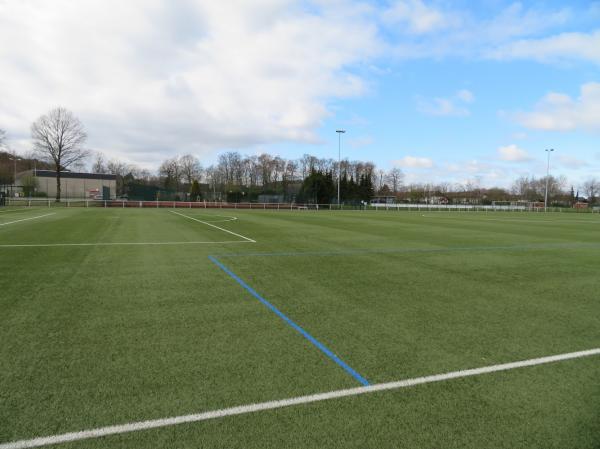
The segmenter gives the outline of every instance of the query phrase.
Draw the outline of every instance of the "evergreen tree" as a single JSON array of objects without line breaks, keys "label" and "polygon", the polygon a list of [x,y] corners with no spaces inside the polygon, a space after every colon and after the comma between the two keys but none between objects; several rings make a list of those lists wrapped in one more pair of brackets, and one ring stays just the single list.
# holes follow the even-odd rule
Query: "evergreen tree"
[{"label": "evergreen tree", "polygon": [[298,195],[298,200],[301,202],[306,202],[322,204],[329,204],[335,195],[335,185],[331,172],[324,173],[319,171],[312,170],[308,177],[304,181]]},{"label": "evergreen tree", "polygon": [[572,206],[576,201],[575,192],[574,193],[574,188],[575,187],[571,186],[570,195],[570,202]]},{"label": "evergreen tree", "polygon": [[190,200],[193,201],[197,201],[201,199],[201,195],[200,186],[197,180],[193,180],[193,181],[190,188]]}]

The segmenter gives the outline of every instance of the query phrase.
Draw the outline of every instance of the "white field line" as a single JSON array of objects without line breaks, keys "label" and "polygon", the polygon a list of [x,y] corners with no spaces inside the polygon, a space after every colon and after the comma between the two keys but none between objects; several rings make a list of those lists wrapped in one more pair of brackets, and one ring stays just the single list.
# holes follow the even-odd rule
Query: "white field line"
[{"label": "white field line", "polygon": [[392,390],[430,383],[437,382],[538,365],[591,356],[600,355],[600,348],[587,350],[483,367],[457,371],[447,373],[347,389],[285,399],[252,404],[188,415],[136,422],[50,436],[4,443],[0,443],[0,449],[20,449],[31,448],[120,434],[187,423],[203,421],[219,418],[287,407],[383,391]]},{"label": "white field line", "polygon": [[585,223],[596,224],[600,223],[600,220],[593,219],[587,220],[574,219],[572,220],[554,220],[542,219],[538,220],[534,219],[505,218],[504,218],[482,218],[481,221],[490,221],[513,222],[544,223],[555,223],[559,224],[580,223]]},{"label": "white field line", "polygon": [[241,238],[249,242],[256,243],[256,241],[254,240],[226,229],[223,228],[210,223],[210,222],[203,221],[172,210],[170,212],[175,214],[198,222],[215,228]]},{"label": "white field line", "polygon": [[54,213],[49,213],[43,215],[32,217],[21,219],[3,223],[0,223],[0,226],[3,226],[16,223],[34,219],[46,217],[52,215],[56,214]]},{"label": "white field line", "polygon": [[558,219],[554,220],[550,219],[539,219],[517,218],[490,218],[468,217],[461,217],[437,215],[431,215],[429,216],[425,214],[426,217],[433,218],[440,218],[448,219],[465,220],[474,222],[483,221],[515,222],[540,223],[560,223],[564,224],[575,223],[579,223],[600,224],[600,220],[593,218],[588,219],[590,220],[574,219]]},{"label": "white field line", "polygon": [[229,216],[213,214],[205,214],[207,215],[205,216],[227,218],[224,220],[219,220],[211,221],[211,223],[224,222],[233,221],[238,220],[238,217],[233,216]]},{"label": "white field line", "polygon": [[248,241],[244,241],[237,240],[233,241],[183,241],[161,242],[107,242],[85,243],[62,243],[40,244],[0,244],[0,248],[36,247],[73,247],[106,246],[116,246],[161,245],[186,245],[209,244],[218,244],[251,243]]}]

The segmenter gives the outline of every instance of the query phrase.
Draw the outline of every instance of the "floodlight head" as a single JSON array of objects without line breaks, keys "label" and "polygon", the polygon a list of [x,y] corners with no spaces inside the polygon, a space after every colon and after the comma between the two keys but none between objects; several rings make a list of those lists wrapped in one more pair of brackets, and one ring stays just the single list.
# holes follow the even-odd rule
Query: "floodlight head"
[{"label": "floodlight head", "polygon": [[339,129],[341,130],[336,130],[337,133],[344,133],[347,131],[343,130]]},{"label": "floodlight head", "polygon": [[552,149],[547,149],[544,151],[548,152],[552,152],[556,150]]}]

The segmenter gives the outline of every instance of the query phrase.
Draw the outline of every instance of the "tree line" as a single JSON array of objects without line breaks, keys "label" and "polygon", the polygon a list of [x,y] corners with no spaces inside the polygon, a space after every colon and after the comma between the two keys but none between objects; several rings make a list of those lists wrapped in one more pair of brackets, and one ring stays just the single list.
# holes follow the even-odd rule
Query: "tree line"
[{"label": "tree line", "polygon": [[[87,135],[83,125],[75,115],[63,108],[55,108],[37,119],[31,126],[32,153],[25,158],[0,151],[0,184],[14,183],[15,162],[22,169],[31,169],[32,161],[40,168],[56,170],[57,176],[57,200],[60,199],[60,177],[62,172],[71,168],[82,169],[91,158],[91,172],[116,174],[118,196],[148,199],[217,200],[238,202],[259,200],[322,203],[333,203],[337,201],[339,178],[339,196],[342,203],[355,203],[372,200],[376,196],[390,198],[396,201],[412,202],[485,204],[495,201],[543,201],[547,178],[521,177],[514,181],[511,188],[482,188],[478,179],[461,184],[441,183],[405,183],[405,175],[398,167],[387,170],[378,169],[373,162],[343,160],[339,162],[331,158],[321,158],[308,154],[296,159],[288,159],[266,153],[258,155],[244,155],[236,151],[221,152],[215,163],[205,166],[191,153],[165,159],[154,172],[114,159],[108,159],[101,153],[92,153],[85,146]],[[548,181],[548,197],[554,204],[567,206],[584,199],[594,204],[600,194],[600,181],[592,177],[576,187],[568,185],[566,178],[549,176]],[[6,133],[0,128],[0,148],[5,147]]]}]

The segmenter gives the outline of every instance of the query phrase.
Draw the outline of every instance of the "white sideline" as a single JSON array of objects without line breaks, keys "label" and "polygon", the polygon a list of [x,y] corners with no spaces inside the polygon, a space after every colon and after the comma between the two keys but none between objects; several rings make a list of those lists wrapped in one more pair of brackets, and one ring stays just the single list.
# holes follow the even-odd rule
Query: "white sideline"
[{"label": "white sideline", "polygon": [[[0,213],[11,212],[19,212],[24,210],[22,209],[7,209],[5,210],[0,210]],[[24,209],[27,210],[29,209]]]},{"label": "white sideline", "polygon": [[600,355],[600,347],[588,350],[568,353],[526,360],[471,369],[456,371],[447,373],[347,389],[285,399],[252,404],[194,414],[158,419],[136,422],[56,435],[16,441],[5,443],[0,443],[0,449],[20,449],[31,448],[120,434],[187,423],[202,421],[224,417],[275,409],[345,397],[409,387],[417,385],[514,369],[597,355]]},{"label": "white sideline", "polygon": [[193,220],[220,230],[236,236],[241,238],[249,242],[256,243],[256,241],[254,240],[226,229],[220,227],[205,221],[200,220],[172,210],[170,212],[183,217]]},{"label": "white sideline", "polygon": [[49,213],[47,214],[46,214],[38,216],[26,218],[8,222],[2,223],[0,223],[0,226],[3,226],[20,222],[24,221],[31,220],[39,218],[47,217],[48,216],[56,214],[54,213]]},{"label": "white sideline", "polygon": [[186,245],[209,244],[228,244],[251,243],[246,241],[234,240],[236,241],[182,241],[160,242],[107,242],[85,243],[62,243],[40,244],[0,244],[0,248],[36,247],[75,247],[82,246],[86,247],[91,246],[125,246],[148,245],[150,246],[155,245]]}]

